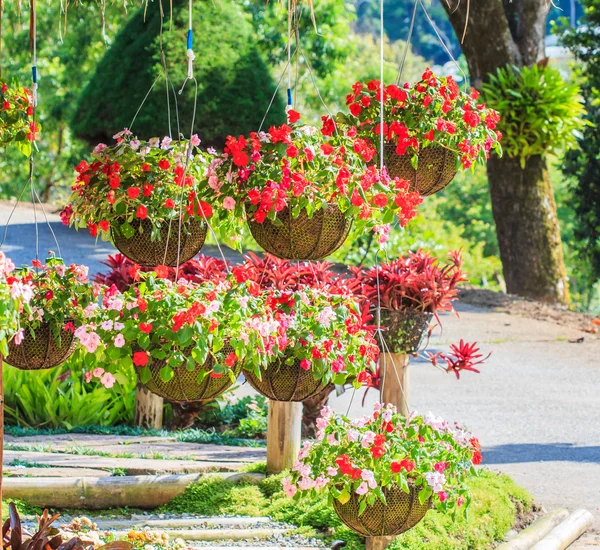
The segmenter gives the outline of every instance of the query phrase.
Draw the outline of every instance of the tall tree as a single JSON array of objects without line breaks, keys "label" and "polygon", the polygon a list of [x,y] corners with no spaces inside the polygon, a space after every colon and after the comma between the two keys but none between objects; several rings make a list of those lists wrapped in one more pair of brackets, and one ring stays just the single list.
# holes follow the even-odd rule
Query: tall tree
[{"label": "tall tree", "polygon": [[[544,155],[532,155],[523,165],[518,158],[500,157],[493,155],[487,164],[488,179],[504,275],[508,292],[549,302],[569,303],[569,293],[555,200],[548,172],[547,160]],[[443,4],[457,36],[464,39],[461,46],[467,60],[472,84],[479,89],[490,74],[507,65],[519,67],[532,66],[544,58],[544,40],[548,13],[551,3],[546,0],[485,0],[445,0]]]}]

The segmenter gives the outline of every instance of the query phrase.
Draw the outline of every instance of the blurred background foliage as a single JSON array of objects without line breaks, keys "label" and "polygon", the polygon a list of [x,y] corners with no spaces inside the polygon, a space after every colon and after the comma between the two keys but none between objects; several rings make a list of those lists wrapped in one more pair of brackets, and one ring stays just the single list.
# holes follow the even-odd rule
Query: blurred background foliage
[{"label": "blurred background foliage", "polygon": [[[135,2],[125,10],[121,0],[115,0],[103,9],[101,2],[72,3],[66,20],[58,2],[38,2],[38,65],[41,78],[39,116],[44,129],[35,168],[40,193],[45,200],[60,205],[68,195],[75,165],[90,151],[90,142],[106,140],[129,123],[161,68],[159,48],[159,0],[150,1],[145,8]],[[246,132],[259,126],[276,86],[282,80],[266,123],[282,120],[286,83],[287,2],[256,0],[199,0],[194,3],[196,72],[199,82],[199,100],[196,127],[206,145],[220,145],[228,133]],[[314,3],[315,30],[309,7],[299,2],[299,42],[302,54],[292,60],[295,107],[302,112],[304,122],[317,124],[322,114],[345,108],[345,97],[354,81],[379,77],[378,2],[374,0],[320,0]],[[449,249],[462,248],[471,283],[494,289],[504,288],[485,170],[480,168],[460,175],[446,191],[425,200],[418,218],[404,230],[393,229],[387,253],[394,256],[422,246],[443,257]],[[553,159],[552,172],[575,308],[598,310],[597,286],[600,271],[575,243],[585,231],[575,211],[574,195],[580,187],[576,168],[564,176],[562,150]],[[436,31],[420,10],[401,79],[412,81],[428,66],[460,78],[460,74],[437,39],[436,30],[460,65],[465,66],[457,39],[438,0],[425,1]],[[14,3],[5,3],[2,69],[4,78],[16,76],[26,85],[30,79],[30,57],[26,10],[20,16]],[[180,90],[186,73],[185,38],[188,11],[181,0],[174,0],[172,21],[168,2],[163,1],[166,17],[164,25],[164,48],[174,91]],[[395,81],[414,4],[405,0],[385,0],[385,79]],[[143,136],[164,134],[169,130],[165,82],[160,78],[133,126]],[[5,151],[0,156],[0,199],[16,198],[26,181],[27,164],[19,152]],[[583,17],[583,6],[594,0],[553,2],[548,25],[562,16],[566,27]],[[191,112],[192,85],[189,81],[182,95],[171,93],[171,126],[176,133],[174,97],[178,100],[182,131],[187,135]],[[348,244],[332,259],[349,262],[373,262],[375,252],[367,253],[367,239]],[[565,77],[581,83],[581,71],[568,72],[563,57],[557,64]]]}]

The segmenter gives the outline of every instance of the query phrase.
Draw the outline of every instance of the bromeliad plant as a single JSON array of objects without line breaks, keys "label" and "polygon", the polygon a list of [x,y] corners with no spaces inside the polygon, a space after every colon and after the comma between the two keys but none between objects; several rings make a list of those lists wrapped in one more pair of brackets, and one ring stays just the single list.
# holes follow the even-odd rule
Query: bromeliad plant
[{"label": "bromeliad plant", "polygon": [[28,156],[31,152],[31,143],[36,140],[40,127],[38,123],[33,121],[33,99],[30,90],[20,86],[16,80],[9,84],[0,79],[0,146],[5,146],[9,144],[14,144],[24,154]]},{"label": "bromeliad plant", "polygon": [[[412,86],[407,83],[402,88],[392,84],[384,87],[384,122],[383,129],[386,142],[395,144],[395,153],[401,156],[410,155],[413,167],[417,168],[420,151],[435,146],[440,146],[456,154],[460,160],[460,164],[465,170],[477,162],[485,163],[492,149],[501,152],[499,141],[501,134],[494,130],[499,120],[499,113],[478,102],[479,94],[474,88],[469,95],[461,91],[452,76],[438,77],[428,68],[423,74],[421,80]],[[346,100],[351,115],[338,115],[340,121],[356,129],[359,137],[379,148],[381,87],[379,81],[373,80],[367,83],[356,82]]]},{"label": "bromeliad plant", "polygon": [[[211,156],[199,150],[200,139],[195,135],[189,140],[173,141],[169,137],[140,141],[127,129],[114,136],[118,143],[110,148],[100,143],[93,151],[91,165],[83,159],[76,168],[77,176],[70,202],[61,213],[62,223],[80,228],[87,227],[92,236],[108,240],[112,232],[125,238],[132,238],[140,227],[140,222],[147,220],[150,224],[152,242],[161,239],[161,229],[172,222],[172,234],[176,232],[180,220],[186,223],[189,219],[204,221],[212,216],[212,206],[197,197],[206,182],[205,174]],[[190,156],[187,172],[185,168]]]},{"label": "bromeliad plant", "polygon": [[245,213],[250,223],[263,224],[270,220],[276,224],[278,216],[285,210],[290,211],[294,219],[305,213],[309,219],[333,203],[348,218],[354,220],[354,229],[357,233],[380,225],[388,224],[397,219],[402,226],[416,215],[415,207],[422,201],[418,194],[409,192],[406,182],[393,179],[373,166],[367,168],[366,163],[373,159],[377,151],[363,139],[357,138],[355,128],[348,133],[337,127],[331,118],[324,117],[323,127],[319,129],[297,123],[300,115],[294,111],[288,111],[289,123],[278,127],[272,126],[267,133],[252,133],[249,138],[228,136],[224,157],[213,160],[208,173],[209,193],[205,200],[217,200],[223,207],[219,220],[224,236],[239,234],[239,224]]},{"label": "bromeliad plant", "polygon": [[315,442],[305,442],[290,476],[282,479],[284,490],[288,496],[298,498],[304,493],[327,492],[331,503],[342,505],[355,498],[358,502],[360,515],[378,500],[386,505],[385,493],[398,486],[407,495],[412,490],[417,490],[420,504],[431,503],[439,512],[450,513],[468,509],[471,499],[466,482],[469,476],[476,475],[475,465],[480,464],[482,459],[479,441],[469,432],[457,424],[450,424],[430,413],[423,417],[413,412],[407,419],[397,413],[395,406],[376,403],[372,414],[357,420],[351,420],[325,407],[318,422],[318,434]]}]

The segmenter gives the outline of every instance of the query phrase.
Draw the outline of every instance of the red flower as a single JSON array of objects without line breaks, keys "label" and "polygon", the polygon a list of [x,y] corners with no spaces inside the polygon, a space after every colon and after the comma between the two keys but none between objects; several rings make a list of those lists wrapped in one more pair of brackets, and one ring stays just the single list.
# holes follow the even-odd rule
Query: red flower
[{"label": "red flower", "polygon": [[311,367],[311,366],[310,362],[306,359],[302,359],[300,362],[300,367],[305,370],[309,370]]},{"label": "red flower", "polygon": [[164,206],[167,208],[171,209],[175,207],[175,203],[172,198],[167,198],[165,201]]},{"label": "red flower", "polygon": [[287,118],[289,123],[292,124],[296,122],[300,119],[300,113],[292,109],[289,109],[287,113]]},{"label": "red flower", "polygon": [[350,113],[356,117],[358,117],[362,111],[363,107],[359,104],[358,103],[354,103],[349,106]]},{"label": "red flower", "polygon": [[386,194],[384,193],[378,193],[373,199],[373,204],[378,207],[385,207],[388,203],[388,198]]},{"label": "red flower", "polygon": [[380,458],[385,454],[385,450],[383,447],[379,446],[374,446],[372,447],[371,447],[370,451],[374,458]]},{"label": "red flower", "polygon": [[375,436],[374,441],[374,445],[377,446],[382,446],[385,444],[386,440],[386,436],[383,434],[379,434]]},{"label": "red flower", "polygon": [[391,463],[391,469],[394,473],[398,473],[403,470],[407,470],[407,473],[412,471],[415,467],[415,463],[411,460],[407,459],[404,459],[399,462],[396,461]]},{"label": "red flower", "polygon": [[320,147],[321,150],[324,155],[328,156],[334,152],[334,148],[331,144],[327,143],[323,143]]},{"label": "red flower", "polygon": [[299,152],[297,147],[294,145],[290,145],[286,150],[286,155],[291,158],[295,158],[297,157]]},{"label": "red flower", "polygon": [[332,136],[336,128],[334,120],[329,116],[322,116],[322,127],[321,131],[324,136]]},{"label": "red flower", "polygon": [[112,176],[109,181],[109,186],[113,189],[117,189],[120,185],[120,177],[117,173],[116,175]]},{"label": "red flower", "polygon": [[158,164],[159,168],[163,170],[168,170],[170,167],[170,162],[166,159],[161,159]]},{"label": "red flower", "polygon": [[149,361],[149,357],[146,351],[138,351],[133,353],[133,361],[134,365],[139,367],[143,367],[147,365]]},{"label": "red flower", "polygon": [[89,232],[92,237],[96,237],[97,235],[98,229],[98,225],[95,223],[88,222],[88,224],[87,224]]},{"label": "red flower", "polygon": [[481,464],[482,460],[482,456],[481,452],[477,451],[476,451],[473,453],[472,462],[474,465],[477,465]]},{"label": "red flower", "polygon": [[89,168],[89,167],[88,163],[84,160],[82,160],[75,169],[76,172],[80,174],[86,173]]},{"label": "red flower", "polygon": [[150,164],[144,163],[141,168],[142,171],[146,172],[150,172],[151,170]]},{"label": "red flower", "polygon": [[100,229],[104,231],[108,231],[110,226],[110,224],[107,220],[103,220],[99,222]]},{"label": "red flower", "polygon": [[144,184],[143,187],[143,194],[146,198],[147,197],[151,196],[152,193],[154,188],[153,185],[149,184]]},{"label": "red flower", "polygon": [[140,323],[139,326],[140,331],[144,332],[144,333],[148,334],[152,331],[153,325],[150,323]]},{"label": "red flower", "polygon": [[127,189],[127,195],[128,195],[130,199],[136,199],[140,194],[140,189],[136,187],[131,187]]},{"label": "red flower", "polygon": [[136,217],[143,220],[147,218],[147,208],[145,205],[141,205],[137,208],[136,213]]},{"label": "red flower", "polygon": [[225,360],[225,364],[229,367],[231,367],[237,362],[238,358],[235,352],[230,352],[227,356]]},{"label": "red flower", "polygon": [[46,301],[47,300],[51,300],[52,299],[54,295],[52,290],[48,290],[48,291],[45,296]]}]

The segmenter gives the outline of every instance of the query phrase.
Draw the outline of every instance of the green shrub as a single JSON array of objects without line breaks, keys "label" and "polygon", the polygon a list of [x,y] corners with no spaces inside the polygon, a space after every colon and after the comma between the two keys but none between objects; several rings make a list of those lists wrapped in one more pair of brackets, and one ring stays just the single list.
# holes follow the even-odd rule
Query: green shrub
[{"label": "green shrub", "polygon": [[132,423],[135,409],[135,380],[132,372],[124,385],[117,383],[112,389],[105,389],[99,382],[85,383],[80,365],[72,364],[68,361],[63,365],[55,369],[36,371],[21,371],[4,364],[5,416],[7,424],[17,426],[54,429],[88,425],[109,426]]},{"label": "green shrub", "polygon": [[[198,100],[195,126],[205,145],[221,145],[228,134],[246,133],[258,128],[275,88],[271,75],[257,48],[256,40],[249,16],[240,5],[232,0],[199,0],[194,3],[194,25],[195,75],[198,81]],[[74,134],[91,142],[111,142],[113,134],[130,124],[145,95],[161,71],[159,43],[160,19],[159,5],[154,1],[136,12],[115,38],[113,44],[98,64],[94,75],[82,93],[72,124]],[[188,14],[186,1],[174,0],[172,26],[167,12],[163,38],[166,61],[173,87],[178,91],[187,76],[186,39]],[[137,135],[144,138],[168,134],[169,128],[165,80],[160,78],[138,116],[133,129]],[[188,135],[193,112],[193,82],[188,82],[183,94],[177,96],[182,133]],[[278,96],[271,110],[267,123],[284,121],[283,104]],[[173,93],[170,92],[171,126],[176,136],[177,128]]]},{"label": "green shrub", "polygon": [[523,167],[528,157],[559,151],[566,146],[575,144],[577,135],[584,125],[583,117],[585,110],[580,100],[580,90],[578,84],[565,82],[558,70],[553,68],[535,65],[531,67],[521,67],[509,66],[498,69],[497,73],[489,76],[489,80],[483,87],[485,102],[500,113],[501,119],[496,129],[503,134],[502,143],[503,150],[508,156],[519,159]]}]

